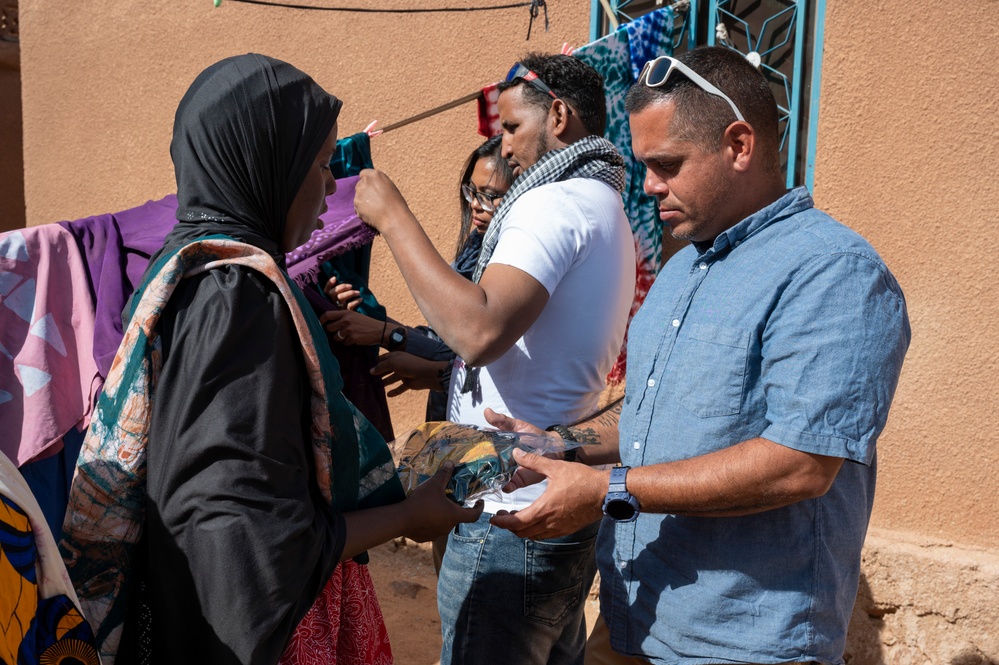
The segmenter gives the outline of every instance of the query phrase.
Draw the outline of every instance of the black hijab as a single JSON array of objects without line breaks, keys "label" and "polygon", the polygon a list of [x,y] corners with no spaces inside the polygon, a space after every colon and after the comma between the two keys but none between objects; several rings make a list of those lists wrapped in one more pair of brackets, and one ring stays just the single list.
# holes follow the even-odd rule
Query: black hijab
[{"label": "black hijab", "polygon": [[289,208],[317,154],[337,119],[342,103],[315,83],[311,77],[289,64],[257,53],[226,58],[203,71],[188,89],[176,112],[171,154],[175,167],[178,195],[177,227],[165,239],[165,248],[172,248],[206,234],[223,233],[266,250],[284,265],[280,245]]},{"label": "black hijab", "polygon": [[[329,578],[341,554],[345,538],[345,521],[324,502],[315,483],[302,481],[314,476],[309,432],[311,427],[310,392],[299,340],[282,297],[251,270],[222,270],[200,274],[180,283],[160,319],[162,366],[154,395],[147,454],[146,561],[123,634],[119,662],[141,662],[144,635],[152,635],[156,662],[183,662],[195,650],[203,663],[276,663],[293,632]],[[176,116],[171,152],[176,168],[180,220],[147,270],[155,270],[160,256],[201,236],[222,233],[265,250],[283,266],[280,244],[290,206],[337,117],[342,103],[290,64],[251,53],[223,60],[201,73],[181,100]],[[145,602],[151,608],[151,616],[137,607]]]}]

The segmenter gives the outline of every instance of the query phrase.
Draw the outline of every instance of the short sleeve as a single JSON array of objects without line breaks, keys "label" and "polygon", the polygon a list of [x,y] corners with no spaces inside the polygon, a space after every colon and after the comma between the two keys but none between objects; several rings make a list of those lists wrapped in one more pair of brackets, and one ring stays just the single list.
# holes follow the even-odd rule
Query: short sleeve
[{"label": "short sleeve", "polygon": [[873,457],[876,439],[884,428],[910,338],[910,331],[904,298],[896,281],[881,262],[863,254],[843,253],[816,258],[794,275],[778,301],[763,333],[761,375],[765,394],[768,425],[761,437],[804,452],[840,457],[869,465]]},{"label": "short sleeve", "polygon": [[531,276],[544,286],[550,296],[567,272],[584,257],[590,246],[591,225],[577,204],[560,189],[547,185],[527,192],[517,200],[504,221],[496,247],[489,264],[502,264],[518,268]]}]

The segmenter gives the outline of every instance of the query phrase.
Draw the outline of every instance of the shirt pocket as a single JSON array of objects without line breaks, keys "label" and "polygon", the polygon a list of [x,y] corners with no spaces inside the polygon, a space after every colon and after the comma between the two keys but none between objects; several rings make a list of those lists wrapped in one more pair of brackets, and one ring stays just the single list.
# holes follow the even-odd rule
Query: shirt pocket
[{"label": "shirt pocket", "polygon": [[702,418],[734,415],[739,413],[742,405],[750,336],[747,331],[735,328],[698,323],[688,325],[686,340],[675,350],[680,354],[675,384],[675,398],[683,406],[694,414]]}]

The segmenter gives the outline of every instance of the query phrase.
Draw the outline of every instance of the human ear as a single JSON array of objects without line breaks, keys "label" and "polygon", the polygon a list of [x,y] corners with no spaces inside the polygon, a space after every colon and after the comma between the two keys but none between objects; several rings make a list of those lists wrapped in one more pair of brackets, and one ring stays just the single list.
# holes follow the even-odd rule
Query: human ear
[{"label": "human ear", "polygon": [[743,172],[749,169],[755,150],[755,132],[751,125],[743,121],[736,121],[729,125],[724,134],[722,143],[723,149],[731,161],[733,168],[737,171]]},{"label": "human ear", "polygon": [[549,119],[553,124],[553,132],[556,137],[560,137],[568,128],[569,124],[569,119],[571,112],[569,107],[562,99],[557,99],[553,101],[549,111]]}]

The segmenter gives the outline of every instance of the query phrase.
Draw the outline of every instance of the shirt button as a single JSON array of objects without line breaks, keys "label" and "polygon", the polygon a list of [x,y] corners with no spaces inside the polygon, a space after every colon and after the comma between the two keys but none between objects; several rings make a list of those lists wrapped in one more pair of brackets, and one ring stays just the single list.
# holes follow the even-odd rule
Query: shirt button
[{"label": "shirt button", "polygon": [[654,379],[649,379],[647,382],[648,387],[653,387],[655,384],[656,383]]},{"label": "shirt button", "polygon": [[634,449],[638,450],[639,448],[640,450],[640,445],[641,445],[639,441],[634,441],[633,444]]},{"label": "shirt button", "polygon": [[699,266],[700,269],[702,270],[706,270],[707,268],[707,264],[702,262]]},{"label": "shirt button", "polygon": [[680,323],[679,319],[674,319],[672,322],[672,326],[676,328],[677,327],[679,327]]},{"label": "shirt button", "polygon": [[619,561],[618,565],[620,569],[624,569],[628,567],[628,562],[626,561]]}]

